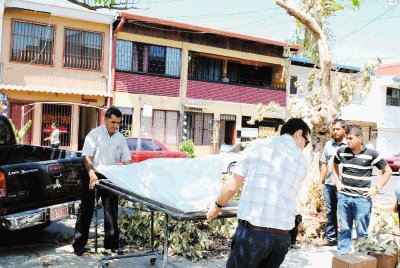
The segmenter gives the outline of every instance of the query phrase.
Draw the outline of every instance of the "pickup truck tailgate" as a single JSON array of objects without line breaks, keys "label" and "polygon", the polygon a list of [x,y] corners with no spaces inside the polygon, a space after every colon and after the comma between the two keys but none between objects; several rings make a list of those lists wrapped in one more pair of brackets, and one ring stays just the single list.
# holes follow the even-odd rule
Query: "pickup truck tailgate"
[{"label": "pickup truck tailgate", "polygon": [[[1,166],[0,171],[4,173],[6,177],[6,198],[1,199],[0,206],[0,215],[8,214],[22,211],[26,209],[34,209],[49,205],[62,203],[79,199],[82,188],[82,181],[87,180],[87,174],[81,157],[46,161],[7,165]],[[6,212],[5,210],[1,208],[6,208]]]}]

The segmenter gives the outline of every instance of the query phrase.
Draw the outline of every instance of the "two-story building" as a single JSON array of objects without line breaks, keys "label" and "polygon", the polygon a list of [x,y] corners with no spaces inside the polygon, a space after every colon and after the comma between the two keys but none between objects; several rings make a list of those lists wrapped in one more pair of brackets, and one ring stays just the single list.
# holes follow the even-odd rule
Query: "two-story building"
[{"label": "two-story building", "polygon": [[97,125],[99,118],[99,108],[109,105],[112,96],[111,65],[112,26],[115,19],[114,15],[100,12],[91,11],[72,4],[53,1],[27,0],[1,0],[0,5],[2,13],[1,42],[1,57],[0,90],[3,102],[7,104],[4,110],[13,121],[17,129],[21,128],[30,118],[33,122],[30,132],[26,134],[23,142],[39,145],[49,145],[43,139],[49,135],[50,125],[54,122],[58,123],[61,131],[61,146],[77,149],[81,147],[85,136],[91,128]]},{"label": "two-story building", "polygon": [[[170,146],[175,146],[184,139],[193,139],[199,154],[209,152],[212,144],[215,151],[219,144],[233,144],[241,140],[247,140],[277,131],[285,116],[286,96],[286,81],[282,80],[283,51],[285,43],[186,24],[125,13],[121,13],[119,20],[115,22],[116,48],[114,104],[123,110],[125,124],[122,128],[129,136],[153,137]],[[272,101],[278,102],[283,109],[276,113],[264,112],[263,120],[253,125],[246,123],[255,113],[257,103],[267,104]]]},{"label": "two-story building", "polygon": [[[368,95],[363,100],[357,91],[350,105],[343,107],[340,112],[340,117],[345,120],[349,124],[355,124],[360,126],[363,132],[364,144],[366,144],[370,141],[375,148],[384,156],[390,156],[394,153],[400,153],[400,69],[400,64],[381,65],[377,71],[376,75],[372,77],[372,86]],[[292,57],[290,71],[291,76],[290,89],[290,94],[298,94],[293,82],[298,81],[305,87],[307,82],[307,77],[314,65],[310,60]],[[335,69],[339,72],[344,72],[356,74],[360,71],[360,68],[351,66],[341,65],[335,65]],[[331,75],[336,75],[333,71]],[[302,98],[301,94],[297,97]]]}]

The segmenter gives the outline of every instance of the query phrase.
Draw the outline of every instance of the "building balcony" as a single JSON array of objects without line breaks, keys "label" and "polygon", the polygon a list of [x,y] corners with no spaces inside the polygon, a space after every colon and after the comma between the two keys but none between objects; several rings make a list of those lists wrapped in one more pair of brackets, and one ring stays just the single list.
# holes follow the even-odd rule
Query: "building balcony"
[{"label": "building balcony", "polygon": [[194,80],[188,80],[187,87],[187,98],[230,102],[254,104],[262,103],[266,104],[272,101],[276,102],[281,106],[286,106],[286,85],[283,83],[268,83],[260,81],[259,86],[255,85],[255,81],[244,80],[234,83],[214,82]]}]

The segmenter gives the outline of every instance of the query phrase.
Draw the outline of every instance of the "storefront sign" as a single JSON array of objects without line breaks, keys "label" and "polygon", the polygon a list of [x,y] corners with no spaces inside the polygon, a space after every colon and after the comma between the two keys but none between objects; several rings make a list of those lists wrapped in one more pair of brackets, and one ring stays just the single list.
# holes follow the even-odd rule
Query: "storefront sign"
[{"label": "storefront sign", "polygon": [[278,133],[275,129],[275,127],[268,127],[260,126],[259,129],[259,137],[264,138],[269,137],[273,137],[278,135]]}]

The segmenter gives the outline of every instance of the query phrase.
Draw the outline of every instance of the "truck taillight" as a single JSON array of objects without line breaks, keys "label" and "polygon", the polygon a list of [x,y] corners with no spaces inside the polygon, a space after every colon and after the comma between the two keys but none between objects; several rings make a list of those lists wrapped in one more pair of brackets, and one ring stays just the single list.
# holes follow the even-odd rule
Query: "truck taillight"
[{"label": "truck taillight", "polygon": [[6,178],[4,173],[2,172],[0,172],[0,198],[2,198],[6,197]]},{"label": "truck taillight", "polygon": [[52,165],[48,167],[49,171],[61,171],[62,169],[62,165]]}]

